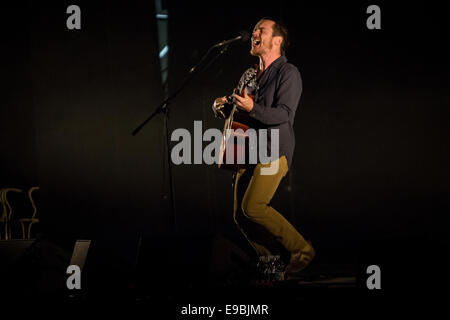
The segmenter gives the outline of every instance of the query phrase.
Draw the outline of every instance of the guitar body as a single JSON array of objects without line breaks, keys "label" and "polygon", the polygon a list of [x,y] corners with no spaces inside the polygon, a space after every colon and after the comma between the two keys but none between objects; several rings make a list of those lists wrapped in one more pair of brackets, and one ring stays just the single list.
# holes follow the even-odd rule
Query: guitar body
[{"label": "guitar body", "polygon": [[246,163],[248,163],[249,147],[249,139],[247,131],[251,126],[252,121],[246,112],[237,110],[236,105],[234,105],[230,116],[226,119],[223,131],[222,142],[219,155],[218,163],[218,167],[224,169],[236,171],[245,167]]}]

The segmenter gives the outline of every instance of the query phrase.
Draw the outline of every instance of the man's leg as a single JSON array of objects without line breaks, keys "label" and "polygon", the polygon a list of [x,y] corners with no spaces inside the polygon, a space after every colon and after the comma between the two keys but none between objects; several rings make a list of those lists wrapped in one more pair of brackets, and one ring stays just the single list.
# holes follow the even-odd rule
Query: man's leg
[{"label": "man's leg", "polygon": [[265,175],[261,174],[261,168],[267,168],[272,164],[258,164],[255,168],[252,176],[242,201],[241,207],[244,214],[252,221],[262,226],[274,236],[291,254],[291,265],[292,259],[309,261],[305,262],[306,266],[315,254],[313,248],[293,226],[277,211],[269,205],[282,179],[286,174],[288,170],[286,157],[282,156],[278,160],[278,171],[271,175]]},{"label": "man's leg", "polygon": [[243,213],[241,209],[241,203],[251,179],[254,168],[254,166],[247,169],[242,169],[235,174],[234,185],[234,204],[233,219],[239,229],[253,248],[258,256],[270,256],[272,253],[268,247],[271,239],[269,239],[271,235],[263,227],[248,219]]}]

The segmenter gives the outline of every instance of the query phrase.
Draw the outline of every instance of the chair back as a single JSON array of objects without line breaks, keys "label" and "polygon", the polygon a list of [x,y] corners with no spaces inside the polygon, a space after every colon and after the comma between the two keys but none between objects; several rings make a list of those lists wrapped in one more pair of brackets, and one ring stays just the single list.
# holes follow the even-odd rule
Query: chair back
[{"label": "chair back", "polygon": [[6,188],[2,189],[2,195],[1,193],[2,199],[2,203],[4,208],[6,212],[4,212],[5,215],[8,221],[10,221],[11,220],[12,210],[13,212],[12,207],[9,202],[7,197],[7,193],[10,192],[14,192],[18,193],[22,192],[22,190],[17,188]]},{"label": "chair back", "polygon": [[6,209],[6,205],[3,199],[3,189],[0,189],[0,207],[1,213],[0,220],[4,220],[6,221],[7,212]]},{"label": "chair back", "polygon": [[31,217],[31,218],[35,218],[37,213],[37,210],[35,202],[32,196],[32,193],[35,191],[41,189],[37,186],[33,187],[31,187],[28,192],[28,196],[32,205],[33,209],[33,213]]}]

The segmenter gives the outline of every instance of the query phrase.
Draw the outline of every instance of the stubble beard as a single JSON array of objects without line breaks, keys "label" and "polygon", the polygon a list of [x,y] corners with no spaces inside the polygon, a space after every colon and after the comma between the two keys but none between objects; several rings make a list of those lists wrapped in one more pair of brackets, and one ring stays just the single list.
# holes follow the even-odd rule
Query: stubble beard
[{"label": "stubble beard", "polygon": [[253,56],[259,56],[261,52],[260,51],[261,47],[256,48],[252,47],[251,46],[250,54]]}]

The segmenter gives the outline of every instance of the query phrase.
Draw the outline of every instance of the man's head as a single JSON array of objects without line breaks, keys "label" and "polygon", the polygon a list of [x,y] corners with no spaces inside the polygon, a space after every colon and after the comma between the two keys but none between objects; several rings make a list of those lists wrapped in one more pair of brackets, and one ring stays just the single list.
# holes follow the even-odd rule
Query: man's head
[{"label": "man's head", "polygon": [[287,45],[288,41],[288,33],[287,29],[284,24],[274,19],[270,18],[263,18],[256,24],[253,30],[252,35],[252,45],[250,53],[255,56],[260,56],[266,54],[273,53],[283,55],[285,54],[285,49]]}]

